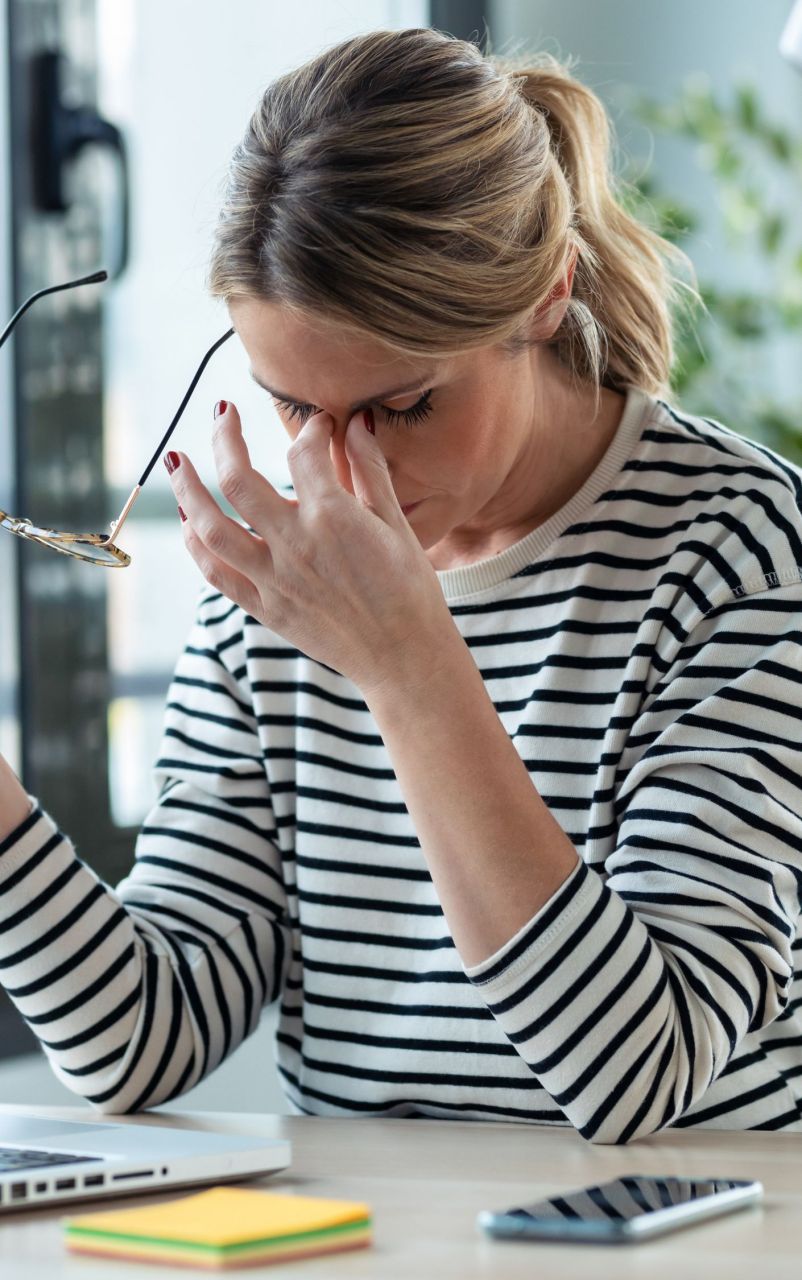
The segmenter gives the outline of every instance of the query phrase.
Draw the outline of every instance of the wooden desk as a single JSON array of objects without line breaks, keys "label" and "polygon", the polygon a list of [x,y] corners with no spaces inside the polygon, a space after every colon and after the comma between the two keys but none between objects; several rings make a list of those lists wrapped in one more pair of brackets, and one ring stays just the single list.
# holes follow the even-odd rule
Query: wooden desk
[{"label": "wooden desk", "polygon": [[[564,1277],[598,1280],[646,1277],[650,1280],[753,1280],[764,1275],[770,1280],[797,1280],[802,1270],[802,1134],[674,1130],[626,1147],[590,1146],[573,1131],[503,1123],[414,1120],[354,1120],[216,1113],[180,1113],[167,1110],[134,1118],[142,1122],[289,1137],[294,1145],[291,1168],[248,1185],[369,1202],[374,1211],[375,1243],[372,1249],[234,1273],[315,1280],[349,1276],[352,1280],[490,1280],[560,1280]],[[478,1233],[474,1222],[480,1208],[500,1208],[628,1172],[758,1178],[765,1186],[765,1203],[648,1243],[624,1246],[589,1246],[491,1241]],[[7,1280],[174,1280],[211,1274],[207,1271],[84,1258],[64,1251],[59,1219],[77,1205],[0,1215],[0,1275]],[[86,1120],[91,1112],[78,1108],[39,1108],[36,1113]],[[98,1208],[169,1198],[161,1194],[94,1202]]]}]

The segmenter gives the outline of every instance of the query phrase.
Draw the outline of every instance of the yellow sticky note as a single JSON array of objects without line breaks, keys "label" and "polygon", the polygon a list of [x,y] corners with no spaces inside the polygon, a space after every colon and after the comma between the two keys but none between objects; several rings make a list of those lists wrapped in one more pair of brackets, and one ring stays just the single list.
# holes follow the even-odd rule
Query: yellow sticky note
[{"label": "yellow sticky note", "polygon": [[95,1213],[71,1219],[65,1223],[68,1234],[146,1239],[151,1242],[186,1243],[218,1249],[247,1242],[266,1241],[290,1235],[329,1230],[349,1224],[370,1223],[370,1208],[363,1203],[289,1195],[235,1187],[218,1187],[190,1196],[153,1206]]}]

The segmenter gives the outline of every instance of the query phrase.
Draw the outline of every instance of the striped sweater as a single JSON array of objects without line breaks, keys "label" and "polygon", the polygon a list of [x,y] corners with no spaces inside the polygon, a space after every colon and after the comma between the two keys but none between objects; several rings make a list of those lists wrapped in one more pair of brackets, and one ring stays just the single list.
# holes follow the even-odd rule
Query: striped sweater
[{"label": "striped sweater", "polygon": [[802,470],[713,421],[684,415],[642,392],[631,390],[616,437],[583,488],[548,521],[492,559],[438,573],[446,599],[497,710],[536,787],[581,856],[576,870],[518,934],[482,963],[466,969],[453,943],[387,752],[359,690],[207,588],[170,689],[156,778],[159,797],[138,835],[133,869],[115,891],[102,883],[38,804],[0,847],[0,978],[64,1083],[104,1111],[132,1111],[164,1101],[192,1087],[255,1029],[265,1003],[281,1002],[275,1052],[291,1105],[304,1113],[485,1118],[572,1125],[593,1142],[624,1142],[669,1125],[802,1130],[802,978],[797,930],[802,882],[802,691],[799,614],[802,595]]}]

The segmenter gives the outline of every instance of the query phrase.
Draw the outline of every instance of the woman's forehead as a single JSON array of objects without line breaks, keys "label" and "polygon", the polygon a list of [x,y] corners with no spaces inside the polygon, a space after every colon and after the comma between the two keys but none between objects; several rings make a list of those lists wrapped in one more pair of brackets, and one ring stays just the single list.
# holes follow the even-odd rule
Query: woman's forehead
[{"label": "woman's forehead", "polygon": [[249,357],[253,379],[271,393],[290,400],[312,400],[317,387],[317,398],[339,400],[341,391],[347,399],[360,392],[366,404],[392,394],[403,394],[402,388],[416,388],[426,379],[430,380],[449,362],[442,359],[394,354],[387,346],[365,335],[338,332],[335,326],[300,315],[297,311],[273,302],[249,299],[230,303],[229,307],[232,323]]}]

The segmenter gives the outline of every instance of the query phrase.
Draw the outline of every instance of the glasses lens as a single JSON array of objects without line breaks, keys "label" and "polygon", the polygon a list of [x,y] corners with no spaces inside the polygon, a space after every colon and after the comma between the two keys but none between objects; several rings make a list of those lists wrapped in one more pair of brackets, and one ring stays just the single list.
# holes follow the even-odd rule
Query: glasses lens
[{"label": "glasses lens", "polygon": [[130,556],[115,546],[106,534],[93,534],[81,535],[58,532],[52,529],[35,526],[30,520],[13,518],[0,510],[0,526],[19,536],[74,558],[105,567],[127,567],[130,563]]},{"label": "glasses lens", "polygon": [[110,544],[101,544],[73,537],[68,540],[61,538],[57,535],[45,536],[28,533],[28,538],[66,555],[107,567],[123,567],[129,563],[129,557],[120,553]]}]

